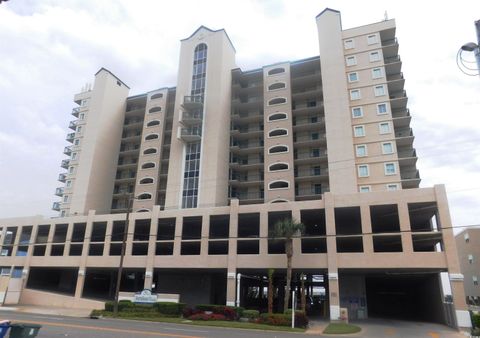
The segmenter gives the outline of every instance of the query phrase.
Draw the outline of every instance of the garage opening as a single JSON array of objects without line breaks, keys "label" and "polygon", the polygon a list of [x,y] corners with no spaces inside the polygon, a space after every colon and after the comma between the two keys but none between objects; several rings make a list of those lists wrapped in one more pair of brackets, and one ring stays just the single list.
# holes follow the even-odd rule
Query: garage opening
[{"label": "garage opening", "polygon": [[[360,207],[345,207],[341,208],[335,208],[335,225],[337,237],[336,241],[337,243],[337,252],[363,252],[362,229]],[[342,235],[349,236],[347,237],[342,237]],[[360,236],[353,236],[358,235]]]},{"label": "garage opening", "polygon": [[326,238],[317,238],[326,235],[325,209],[316,209],[314,210],[301,210],[301,221],[305,226],[303,237],[301,240],[301,247],[302,253],[327,253]]},{"label": "garage opening", "polygon": [[[117,269],[95,268],[87,268],[85,278],[83,293],[82,297],[97,299],[113,299],[115,294],[115,290],[117,278]],[[125,268],[122,273],[122,277],[120,285],[120,291],[125,292],[138,292],[143,290],[144,286],[145,270],[136,268]]]},{"label": "garage opening", "polygon": [[[274,233],[275,224],[278,222],[290,219],[292,219],[292,215],[291,211],[281,211],[277,212],[268,212],[268,229],[269,237],[271,237]],[[283,239],[279,239],[275,238],[276,239],[268,239],[268,254],[285,254],[285,242]]]},{"label": "garage opening", "polygon": [[366,276],[366,288],[368,312],[369,317],[385,318],[445,323],[445,319],[443,310],[441,286],[439,273],[412,274],[398,273],[399,274],[392,273],[379,276]]},{"label": "garage opening", "polygon": [[29,273],[26,287],[32,289],[74,296],[78,273],[78,268],[53,268],[31,267]]}]

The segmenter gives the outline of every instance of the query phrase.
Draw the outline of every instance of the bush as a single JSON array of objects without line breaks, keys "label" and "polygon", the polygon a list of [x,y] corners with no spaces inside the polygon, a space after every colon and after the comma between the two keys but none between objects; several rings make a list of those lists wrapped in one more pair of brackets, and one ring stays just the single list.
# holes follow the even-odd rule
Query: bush
[{"label": "bush", "polygon": [[135,313],[154,312],[155,312],[153,305],[147,304],[136,304],[132,303],[132,305],[124,306],[120,307],[120,303],[119,306],[119,311],[124,312]]},{"label": "bush", "polygon": [[195,309],[200,312],[210,311],[216,314],[221,314],[225,316],[227,320],[234,320],[239,318],[242,314],[245,308],[239,307],[227,306],[223,305],[205,304],[200,304],[195,306]]},{"label": "bush", "polygon": [[244,310],[242,316],[243,317],[251,319],[257,319],[259,316],[259,311],[255,310]]},{"label": "bush", "polygon": [[[133,307],[136,305],[129,300],[120,300],[118,303],[118,311],[122,311],[124,309],[128,307]],[[114,301],[109,301],[105,302],[105,311],[113,312],[114,308]]]},{"label": "bush", "polygon": [[291,326],[291,316],[284,314],[274,314],[262,313],[257,321],[259,323],[278,326]]},{"label": "bush", "polygon": [[480,313],[476,312],[478,313],[471,312],[472,327],[480,329]]},{"label": "bush", "polygon": [[206,320],[204,321],[213,320],[226,320],[226,318],[224,315],[220,314],[213,313],[209,314],[203,313],[200,313],[192,315],[187,319],[194,320]]},{"label": "bush", "polygon": [[162,314],[162,315],[176,317],[180,316],[183,312],[184,309],[186,305],[185,303],[165,302],[158,302],[154,304],[154,306],[155,310]]}]

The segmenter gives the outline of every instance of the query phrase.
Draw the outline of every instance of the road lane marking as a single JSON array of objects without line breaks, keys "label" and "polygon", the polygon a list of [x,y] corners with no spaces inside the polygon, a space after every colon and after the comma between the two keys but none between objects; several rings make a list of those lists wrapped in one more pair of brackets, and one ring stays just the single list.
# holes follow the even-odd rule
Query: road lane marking
[{"label": "road lane marking", "polygon": [[55,326],[60,327],[81,329],[88,330],[94,330],[114,332],[122,333],[126,333],[139,334],[153,336],[161,336],[181,338],[202,338],[198,336],[191,336],[175,334],[162,333],[151,331],[146,331],[126,329],[119,329],[108,327],[102,327],[81,325],[71,324],[55,323],[39,321],[21,321],[26,323],[42,325],[47,326]]},{"label": "road lane marking", "polygon": [[429,332],[428,335],[433,338],[440,338],[440,335],[438,333],[434,332]]}]

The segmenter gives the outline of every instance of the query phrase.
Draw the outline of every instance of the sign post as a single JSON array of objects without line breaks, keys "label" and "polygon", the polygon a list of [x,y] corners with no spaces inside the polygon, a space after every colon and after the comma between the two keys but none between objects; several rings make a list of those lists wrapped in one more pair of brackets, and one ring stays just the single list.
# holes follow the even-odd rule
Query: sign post
[{"label": "sign post", "polygon": [[295,297],[295,290],[293,290],[292,293],[292,328],[296,327],[295,326],[295,306],[296,302]]}]

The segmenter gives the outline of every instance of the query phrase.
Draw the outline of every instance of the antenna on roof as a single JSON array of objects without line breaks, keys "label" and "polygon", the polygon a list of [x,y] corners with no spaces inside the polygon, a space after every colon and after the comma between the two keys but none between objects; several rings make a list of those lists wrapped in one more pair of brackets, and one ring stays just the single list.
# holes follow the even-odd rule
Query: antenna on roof
[{"label": "antenna on roof", "polygon": [[385,9],[384,16],[384,21],[387,21],[388,19],[388,14],[386,10]]}]

